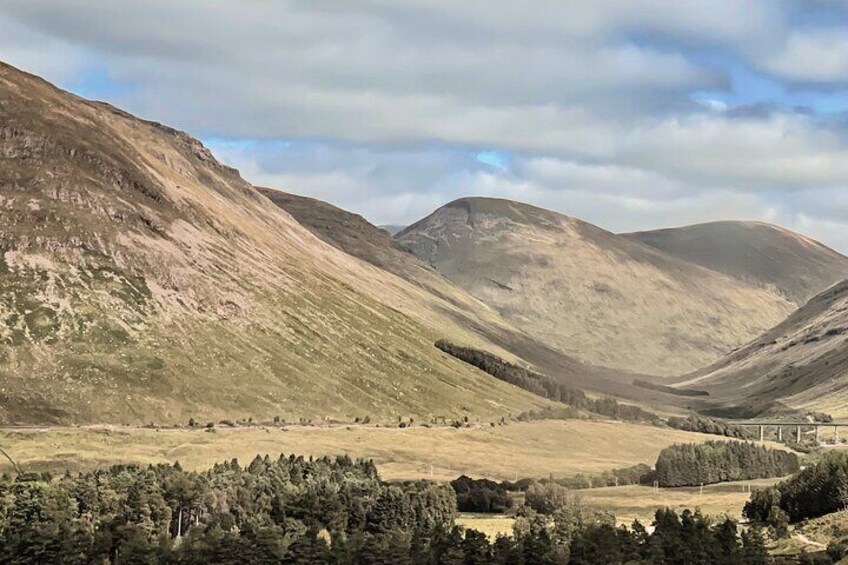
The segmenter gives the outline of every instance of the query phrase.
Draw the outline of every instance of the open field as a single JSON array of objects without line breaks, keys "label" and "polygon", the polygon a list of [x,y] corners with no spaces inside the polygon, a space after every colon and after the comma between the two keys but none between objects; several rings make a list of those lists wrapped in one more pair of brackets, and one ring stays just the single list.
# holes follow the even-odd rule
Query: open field
[{"label": "open field", "polygon": [[461,526],[479,531],[485,534],[493,541],[499,534],[508,535],[512,534],[515,517],[504,515],[492,515],[478,514],[460,513],[455,522]]},{"label": "open field", "polygon": [[[425,478],[451,480],[463,474],[500,480],[526,477],[569,476],[579,473],[592,474],[640,463],[653,464],[660,450],[673,443],[713,441],[719,437],[648,426],[616,422],[581,420],[552,420],[512,424],[494,428],[485,426],[457,429],[446,427],[381,428],[369,426],[309,426],[231,428],[219,427],[212,434],[201,429],[149,429],[125,427],[25,429],[0,431],[0,443],[17,459],[24,469],[57,471],[86,469],[123,462],[154,463],[179,461],[184,468],[204,469],[216,462],[236,458],[247,463],[257,454],[347,455],[374,459],[383,477],[392,480]],[[9,464],[1,461],[0,472]]]},{"label": "open field", "polygon": [[699,487],[664,488],[657,491],[650,487],[637,485],[580,490],[575,492],[586,506],[613,513],[619,523],[630,524],[637,518],[644,524],[650,524],[657,508],[670,507],[679,512],[687,508],[693,510],[699,508],[704,515],[720,516],[727,515],[740,520],[743,506],[750,496],[749,490],[767,486],[777,483],[782,479],[763,479],[752,481],[743,481],[703,486],[703,494]]}]

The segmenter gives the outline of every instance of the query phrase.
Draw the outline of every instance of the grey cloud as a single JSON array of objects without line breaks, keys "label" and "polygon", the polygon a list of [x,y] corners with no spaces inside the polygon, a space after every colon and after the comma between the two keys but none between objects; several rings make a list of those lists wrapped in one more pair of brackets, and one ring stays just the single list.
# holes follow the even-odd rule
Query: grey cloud
[{"label": "grey cloud", "polygon": [[[257,81],[261,88],[319,95],[334,100],[376,92],[383,98],[431,95],[455,101],[456,106],[573,104],[586,107],[606,100],[605,109],[617,109],[622,101],[650,100],[649,93],[721,86],[722,78],[713,71],[694,66],[679,54],[633,44],[624,39],[575,36],[583,27],[568,28],[581,20],[593,21],[607,12],[599,12],[593,3],[579,2],[568,9],[554,3],[518,4],[490,3],[482,10],[456,9],[457,3],[392,6],[350,2],[332,11],[320,4],[296,2],[254,3],[247,10],[242,3],[187,1],[167,4],[132,1],[106,4],[80,1],[6,0],[6,13],[20,22],[120,60],[124,75],[134,76],[153,91],[168,87],[173,79],[186,76],[221,86],[220,80],[229,80],[247,90]],[[502,14],[510,19],[495,19],[506,32],[513,26],[511,36],[494,42],[482,22]],[[441,22],[452,21],[465,27],[462,35],[451,33],[451,28],[421,25],[421,17]],[[229,95],[227,112],[231,121],[250,110]],[[190,105],[186,95],[172,97],[176,112],[184,110]],[[284,96],[279,104],[270,103],[263,110],[268,113],[284,109]],[[539,29],[552,31],[552,40],[539,43]],[[637,22],[645,19],[645,11],[630,10]],[[305,119],[318,120],[317,113],[301,113]],[[613,91],[626,92],[626,96],[609,96]],[[546,6],[559,6],[549,15]]]}]

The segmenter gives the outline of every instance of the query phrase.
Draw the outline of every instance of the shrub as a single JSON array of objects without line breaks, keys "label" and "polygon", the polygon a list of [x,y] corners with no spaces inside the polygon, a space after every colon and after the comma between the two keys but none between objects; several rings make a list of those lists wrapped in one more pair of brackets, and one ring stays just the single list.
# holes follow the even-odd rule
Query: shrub
[{"label": "shrub", "polygon": [[749,430],[743,427],[725,423],[709,418],[691,415],[686,418],[674,417],[670,417],[667,421],[667,425],[672,428],[686,431],[697,432],[741,439],[755,439],[754,434]]},{"label": "shrub", "polygon": [[512,501],[504,485],[487,479],[473,479],[464,475],[450,483],[456,493],[457,501],[457,509],[461,512],[496,513],[503,513],[512,506]]}]

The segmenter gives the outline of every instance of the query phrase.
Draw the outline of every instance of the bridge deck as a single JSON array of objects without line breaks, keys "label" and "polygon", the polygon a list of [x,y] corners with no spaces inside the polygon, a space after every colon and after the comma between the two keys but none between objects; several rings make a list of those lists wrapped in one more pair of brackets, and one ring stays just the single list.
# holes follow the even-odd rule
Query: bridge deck
[{"label": "bridge deck", "polygon": [[754,421],[750,420],[736,421],[725,421],[729,424],[741,426],[780,426],[784,427],[797,426],[804,426],[837,427],[848,427],[848,423],[837,423],[815,422],[767,421]]}]

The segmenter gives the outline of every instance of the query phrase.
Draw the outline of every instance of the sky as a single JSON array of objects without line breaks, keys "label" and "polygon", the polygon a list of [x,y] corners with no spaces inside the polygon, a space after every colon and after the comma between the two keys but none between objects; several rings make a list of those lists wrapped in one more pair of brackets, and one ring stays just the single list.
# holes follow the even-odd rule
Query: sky
[{"label": "sky", "polygon": [[86,97],[108,101],[138,115],[183,129],[204,141],[217,156],[253,183],[320,198],[361,214],[376,224],[409,224],[455,198],[473,195],[516,199],[582,218],[613,231],[632,231],[726,219],[767,221],[797,230],[848,254],[848,0],[321,0],[0,0],[0,59]]}]

